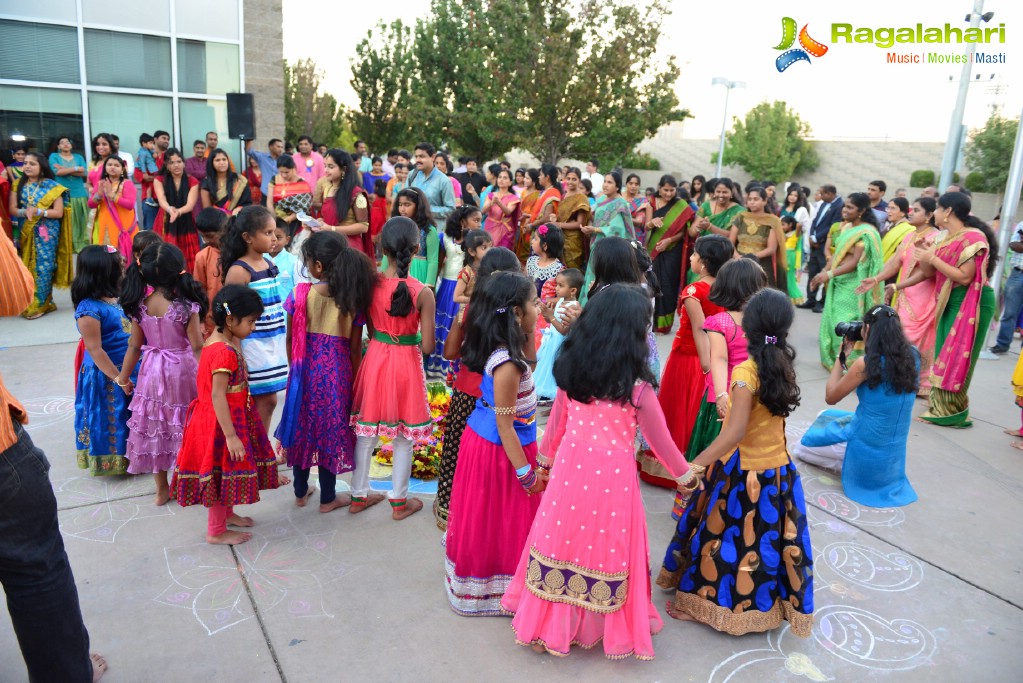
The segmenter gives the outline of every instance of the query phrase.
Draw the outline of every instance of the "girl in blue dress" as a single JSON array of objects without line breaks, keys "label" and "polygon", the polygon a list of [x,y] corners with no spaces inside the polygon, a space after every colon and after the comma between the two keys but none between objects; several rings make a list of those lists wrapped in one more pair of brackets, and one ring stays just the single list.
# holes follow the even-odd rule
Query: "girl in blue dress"
[{"label": "girl in blue dress", "polygon": [[[76,307],[75,318],[85,346],[85,355],[78,374],[75,396],[75,429],[78,466],[94,476],[125,474],[127,470],[126,447],[129,397],[116,383],[126,353],[130,334],[130,322],[117,302],[122,271],[121,255],[112,247],[94,245],[83,248],[78,259],[78,271],[71,288],[72,301]],[[130,389],[134,382],[134,370],[125,387]]]}]

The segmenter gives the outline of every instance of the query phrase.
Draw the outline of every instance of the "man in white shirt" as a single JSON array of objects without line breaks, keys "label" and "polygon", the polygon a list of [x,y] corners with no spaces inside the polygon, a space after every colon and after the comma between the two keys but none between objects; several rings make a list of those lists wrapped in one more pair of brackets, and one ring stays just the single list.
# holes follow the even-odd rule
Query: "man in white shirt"
[{"label": "man in white shirt", "polygon": [[127,169],[127,177],[132,178],[134,171],[134,159],[131,154],[120,150],[119,143],[119,138],[116,134],[111,134],[111,138],[114,144],[116,154],[124,163]]},{"label": "man in white shirt", "polygon": [[585,171],[582,177],[590,179],[595,194],[600,192],[604,181],[604,176],[598,172],[598,160],[595,158],[591,158],[586,164]]}]

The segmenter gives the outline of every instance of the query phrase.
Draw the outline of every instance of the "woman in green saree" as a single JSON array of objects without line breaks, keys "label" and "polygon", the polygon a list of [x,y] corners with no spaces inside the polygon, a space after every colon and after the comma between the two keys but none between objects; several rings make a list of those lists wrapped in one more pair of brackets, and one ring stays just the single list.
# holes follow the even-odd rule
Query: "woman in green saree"
[{"label": "woman in green saree", "polygon": [[971,214],[971,201],[964,193],[952,192],[940,196],[934,218],[938,227],[948,231],[942,242],[932,246],[922,245],[915,248],[914,255],[926,276],[935,278],[935,289],[937,297],[935,358],[930,379],[929,409],[920,416],[919,420],[946,427],[967,428],[973,426],[969,414],[968,391],[976,363],[996,308],[995,294],[987,282],[994,272],[998,253],[997,239],[990,227]]},{"label": "woman in green saree", "polygon": [[[600,239],[610,236],[623,238],[631,241],[635,239],[635,234],[630,203],[621,196],[622,180],[620,173],[613,172],[606,175],[602,189],[603,199],[597,203],[593,216],[593,225],[581,226],[581,232],[590,239],[590,251]],[[585,306],[588,292],[594,281],[593,263],[589,261],[586,268],[584,285],[579,294],[579,301]]]},{"label": "woman in green saree", "polygon": [[[840,322],[861,320],[867,309],[881,301],[882,289],[880,283],[876,282],[862,293],[856,291],[863,280],[875,277],[883,267],[881,242],[876,218],[871,210],[869,197],[864,193],[850,194],[842,210],[842,226],[832,240],[834,251],[827,270],[820,273],[811,281],[810,290],[822,285],[827,287],[824,308],[820,326],[819,343],[821,363],[830,372],[842,347],[843,339],[835,334],[835,325]],[[849,357],[850,362],[863,354],[862,343]]]},{"label": "woman in green saree", "polygon": [[691,236],[694,211],[686,199],[679,198],[676,179],[669,174],[661,177],[658,186],[658,193],[646,207],[647,215],[645,223],[647,227],[646,246],[652,260],[652,267],[662,292],[654,301],[654,330],[659,334],[668,334],[672,328],[679,298],[684,269],[684,264],[688,262],[688,250],[696,238]]},{"label": "woman in green saree", "polygon": [[[730,238],[730,230],[737,216],[744,211],[742,199],[735,195],[734,182],[730,178],[711,179],[706,190],[710,193],[710,199],[706,201],[699,207],[690,234],[691,240],[694,244],[696,239],[707,234],[718,234]],[[699,275],[687,269],[686,284],[690,284],[699,279]],[[685,259],[684,264],[689,263]]]}]

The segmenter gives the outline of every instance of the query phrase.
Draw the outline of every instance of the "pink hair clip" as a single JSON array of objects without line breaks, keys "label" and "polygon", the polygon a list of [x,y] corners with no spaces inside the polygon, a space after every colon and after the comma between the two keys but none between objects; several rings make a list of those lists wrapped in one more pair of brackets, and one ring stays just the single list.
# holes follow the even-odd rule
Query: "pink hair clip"
[{"label": "pink hair clip", "polygon": [[545,225],[541,225],[538,229],[538,234],[542,235],[546,235],[548,231],[548,227],[547,224],[543,224]]},{"label": "pink hair clip", "polygon": [[768,335],[769,336],[765,336],[765,344],[775,345],[777,342],[777,337]]},{"label": "pink hair clip", "polygon": [[106,249],[107,253],[117,253],[117,249],[114,246],[110,245],[106,245]]}]

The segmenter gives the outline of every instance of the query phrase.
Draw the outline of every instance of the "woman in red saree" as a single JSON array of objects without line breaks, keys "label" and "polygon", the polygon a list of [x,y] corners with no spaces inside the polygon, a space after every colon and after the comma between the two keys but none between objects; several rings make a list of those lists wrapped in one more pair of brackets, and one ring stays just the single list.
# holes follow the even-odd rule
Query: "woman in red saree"
[{"label": "woman in red saree", "polygon": [[324,176],[319,180],[314,197],[314,206],[320,206],[323,227],[317,229],[343,233],[353,248],[364,253],[374,261],[374,248],[369,230],[369,204],[366,191],[359,183],[357,170],[351,157],[346,151],[339,149],[330,149],[324,157]]}]

